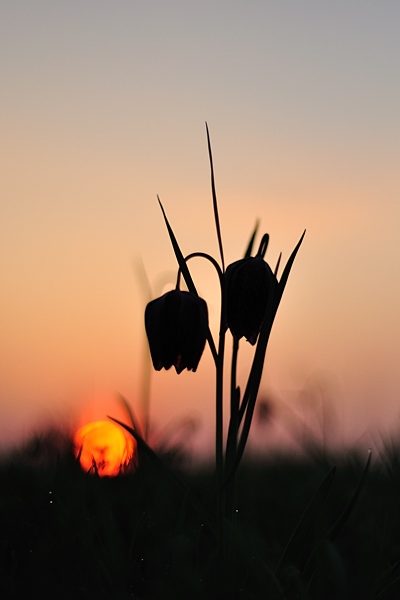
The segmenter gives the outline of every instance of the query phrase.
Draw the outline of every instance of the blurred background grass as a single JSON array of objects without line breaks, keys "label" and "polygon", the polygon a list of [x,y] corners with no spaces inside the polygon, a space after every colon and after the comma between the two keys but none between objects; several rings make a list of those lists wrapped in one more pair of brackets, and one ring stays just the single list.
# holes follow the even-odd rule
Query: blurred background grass
[{"label": "blurred background grass", "polygon": [[[231,549],[229,573],[218,572],[215,560],[215,541],[212,532],[191,503],[188,494],[147,456],[139,456],[136,467],[114,478],[85,473],[77,462],[70,437],[52,430],[34,437],[22,447],[2,456],[0,471],[0,590],[2,598],[105,598],[288,598],[346,598],[383,599],[398,598],[397,563],[400,556],[400,446],[397,442],[387,443],[382,453],[374,452],[369,470],[352,513],[334,542],[327,542],[326,534],[346,507],[359,482],[367,457],[359,451],[336,452],[324,450],[311,456],[310,452],[287,453],[275,451],[266,456],[248,454],[239,471],[238,485],[237,524]],[[172,446],[160,454],[165,463],[179,475],[214,518],[215,482],[211,464],[190,464],[190,458],[177,446]],[[275,575],[280,557],[307,506],[333,464],[337,471],[325,500],[312,517],[310,526],[298,549]]]}]

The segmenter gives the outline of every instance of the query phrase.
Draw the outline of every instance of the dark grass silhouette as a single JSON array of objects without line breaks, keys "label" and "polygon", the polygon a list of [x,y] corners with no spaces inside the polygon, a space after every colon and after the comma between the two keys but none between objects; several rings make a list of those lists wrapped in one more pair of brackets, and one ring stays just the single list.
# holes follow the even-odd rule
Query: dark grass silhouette
[{"label": "dark grass silhouette", "polygon": [[[175,598],[275,598],[296,599],[356,598],[385,600],[399,598],[400,588],[398,562],[400,555],[400,448],[395,446],[380,460],[373,460],[351,513],[333,539],[327,535],[348,505],[365,468],[365,457],[354,452],[335,456],[325,453],[323,460],[277,454],[256,462],[245,460],[238,470],[238,507],[235,539],[231,540],[228,572],[219,572],[213,534],[183,488],[145,454],[140,455],[136,471],[112,478],[103,478],[83,472],[67,439],[60,445],[54,432],[49,432],[3,459],[0,468],[0,597],[6,599],[30,598],[162,599]],[[161,456],[164,464],[174,469],[214,519],[215,481],[212,468],[183,469],[179,448]],[[334,464],[336,473],[323,501],[313,508],[304,529],[304,512]],[[304,531],[282,561],[282,555],[292,535],[303,527]]]}]

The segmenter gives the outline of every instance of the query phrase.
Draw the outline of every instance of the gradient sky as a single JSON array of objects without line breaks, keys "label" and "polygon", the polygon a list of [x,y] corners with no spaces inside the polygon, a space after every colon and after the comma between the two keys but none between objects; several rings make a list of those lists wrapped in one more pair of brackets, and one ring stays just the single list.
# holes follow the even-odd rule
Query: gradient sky
[{"label": "gradient sky", "polygon": [[[293,410],[311,422],[320,409],[321,386],[335,416],[329,422],[340,440],[364,438],[367,430],[398,433],[400,404],[400,248],[399,237],[400,213],[400,4],[396,1],[187,1],[17,0],[0,2],[1,84],[0,271],[0,435],[3,445],[20,439],[45,422],[66,423],[120,414],[115,392],[121,392],[139,408],[144,341],[143,313],[145,301],[135,266],[142,261],[154,290],[162,279],[174,278],[175,261],[155,195],[159,194],[184,253],[203,251],[218,256],[211,201],[209,169],[204,121],[209,123],[227,264],[241,257],[256,218],[261,219],[260,231],[272,236],[266,259],[274,265],[281,250],[285,261],[306,227],[307,233],[278,312],[267,356],[262,392],[273,398],[277,430],[283,431]],[[209,349],[196,374],[157,373],[152,377],[151,414],[155,429],[189,416],[199,420],[201,440],[213,439],[214,405]],[[213,332],[218,318],[218,287],[211,268],[193,264],[193,274],[208,304]]]}]

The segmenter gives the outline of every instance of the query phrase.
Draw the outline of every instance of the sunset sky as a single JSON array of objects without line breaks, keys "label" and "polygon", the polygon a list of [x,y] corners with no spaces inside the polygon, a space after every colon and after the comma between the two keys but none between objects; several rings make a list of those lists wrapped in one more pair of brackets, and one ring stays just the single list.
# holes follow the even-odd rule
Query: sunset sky
[{"label": "sunset sky", "polygon": [[[159,282],[174,281],[176,264],[157,201],[158,193],[184,252],[204,251],[218,257],[211,196],[205,120],[210,129],[226,263],[240,259],[257,218],[271,239],[266,259],[273,267],[281,250],[285,262],[305,228],[307,233],[295,263],[275,323],[267,355],[261,392],[272,400],[275,428],[268,436],[284,436],[293,411],[315,427],[322,390],[330,409],[329,424],[340,442],[399,431],[400,408],[400,110],[400,4],[396,1],[224,1],[44,0],[0,2],[1,84],[0,271],[0,446],[18,442],[46,422],[71,425],[92,418],[122,415],[116,393],[125,395],[139,413],[145,342],[143,319],[146,295],[138,273],[142,264],[156,295],[168,289]],[[174,428],[180,419],[195,418],[201,444],[212,443],[214,420],[214,384],[208,347],[196,373],[154,372],[151,379],[151,419],[154,429]],[[215,336],[218,317],[218,286],[212,268],[197,261],[192,270],[200,293],[209,303],[211,328]]]}]

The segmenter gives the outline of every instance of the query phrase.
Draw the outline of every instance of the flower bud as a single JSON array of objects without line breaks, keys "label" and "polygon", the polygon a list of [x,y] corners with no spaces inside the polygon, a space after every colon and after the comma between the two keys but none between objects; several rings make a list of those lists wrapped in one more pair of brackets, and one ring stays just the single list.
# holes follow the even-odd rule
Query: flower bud
[{"label": "flower bud", "polygon": [[169,369],[173,364],[178,374],[185,369],[196,371],[199,362],[204,349],[208,330],[208,312],[206,302],[196,295],[190,292],[182,291],[175,289],[150,302],[147,306],[145,312],[145,326],[150,348],[153,365],[156,370]]},{"label": "flower bud", "polygon": [[269,295],[276,278],[271,269],[261,256],[249,257],[237,261],[228,266],[225,272],[227,288],[227,324],[233,336],[238,340],[244,336],[253,346],[256,342],[263,322]]}]

